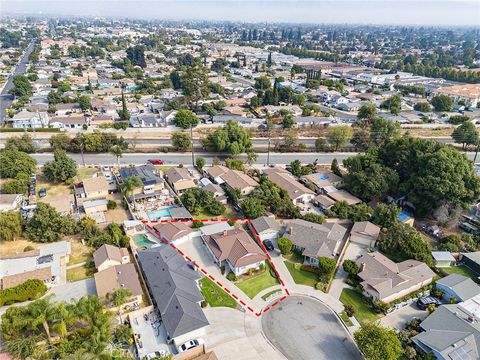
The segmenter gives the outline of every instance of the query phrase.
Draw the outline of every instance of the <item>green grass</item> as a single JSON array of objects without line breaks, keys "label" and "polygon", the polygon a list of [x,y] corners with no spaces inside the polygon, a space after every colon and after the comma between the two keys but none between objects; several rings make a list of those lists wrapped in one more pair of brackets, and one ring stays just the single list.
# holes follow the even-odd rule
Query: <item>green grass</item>
[{"label": "green grass", "polygon": [[315,287],[315,286],[320,280],[317,274],[297,269],[295,269],[295,264],[292,263],[288,261],[284,261],[284,262],[292,277],[295,283]]},{"label": "green grass", "polygon": [[201,291],[205,298],[208,304],[212,307],[225,307],[236,308],[237,306],[236,301],[223,290],[212,281],[208,278],[205,277],[200,280]]},{"label": "green grass", "polygon": [[241,282],[237,283],[236,282],[236,286],[242,290],[249,298],[253,299],[257,294],[263,290],[275,285],[280,284],[277,278],[272,276],[270,272],[270,266],[268,262],[266,268],[264,272],[251,278]]},{"label": "green grass", "polygon": [[304,258],[300,253],[296,252],[293,252],[289,255],[283,255],[283,257],[291,262],[295,263],[299,263],[303,264]]},{"label": "green grass", "polygon": [[158,170],[163,171],[164,171],[164,172],[169,170],[175,166],[163,165],[155,165],[154,167]]},{"label": "green grass", "polygon": [[88,263],[83,266],[77,267],[71,269],[67,269],[67,273],[66,273],[68,282],[72,282],[82,280],[84,279],[93,277],[94,272],[94,268],[92,266],[93,262],[90,263],[92,264]]},{"label": "green grass", "polygon": [[454,266],[442,268],[440,268],[441,270],[449,275],[452,274],[459,274],[470,278],[474,281],[478,283],[479,282],[478,278],[479,274],[478,274],[466,266],[464,265],[460,265],[458,266]]},{"label": "green grass", "polygon": [[356,291],[348,288],[344,288],[342,292],[340,297],[340,301],[345,305],[352,305],[355,310],[354,316],[361,324],[373,321],[378,320],[379,315],[375,313],[370,308],[365,297]]},{"label": "green grass", "polygon": [[77,179],[80,181],[89,178],[91,178],[98,170],[97,168],[93,168],[79,167],[77,170]]},{"label": "green grass", "polygon": [[343,310],[340,314],[340,316],[343,321],[346,325],[348,327],[350,327],[354,325],[353,323],[344,311]]},{"label": "green grass", "polygon": [[280,289],[274,290],[273,290],[267,293],[260,297],[264,300],[265,300],[270,296],[275,293],[281,292],[281,290]]}]

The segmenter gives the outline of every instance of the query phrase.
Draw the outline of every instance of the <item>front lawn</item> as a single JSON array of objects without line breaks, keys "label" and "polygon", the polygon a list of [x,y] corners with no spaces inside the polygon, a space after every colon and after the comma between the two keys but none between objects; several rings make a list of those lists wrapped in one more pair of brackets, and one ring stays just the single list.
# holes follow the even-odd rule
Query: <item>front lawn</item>
[{"label": "front lawn", "polygon": [[309,272],[298,269],[295,268],[295,264],[288,261],[284,261],[285,264],[293,279],[295,283],[314,287],[320,280],[318,275],[314,273]]},{"label": "front lawn", "polygon": [[270,266],[268,262],[266,262],[266,267],[263,273],[238,283],[235,285],[242,290],[249,298],[253,299],[257,294],[263,290],[273,286],[279,284],[278,279],[272,275],[270,270]]},{"label": "front lawn", "polygon": [[236,301],[223,290],[212,281],[208,278],[205,277],[200,280],[201,291],[205,298],[208,304],[212,307],[225,307],[236,308],[237,306]]},{"label": "front lawn", "polygon": [[93,262],[88,262],[88,263],[82,266],[77,267],[69,269],[67,269],[66,273],[68,282],[72,282],[82,280],[84,279],[93,277],[94,271],[94,269]]},{"label": "front lawn", "polygon": [[452,274],[459,274],[470,278],[474,281],[478,283],[479,281],[478,276],[480,275],[475,272],[466,266],[465,265],[461,265],[457,266],[454,266],[442,268],[439,269],[449,275]]},{"label": "front lawn", "polygon": [[352,305],[355,311],[354,316],[361,324],[368,322],[374,321],[379,319],[380,315],[375,313],[369,306],[368,301],[365,297],[356,291],[348,288],[344,288],[341,293],[340,300],[344,305]]},{"label": "front lawn", "polygon": [[354,325],[353,323],[345,312],[346,311],[342,311],[340,314],[340,316],[342,320],[348,328]]}]

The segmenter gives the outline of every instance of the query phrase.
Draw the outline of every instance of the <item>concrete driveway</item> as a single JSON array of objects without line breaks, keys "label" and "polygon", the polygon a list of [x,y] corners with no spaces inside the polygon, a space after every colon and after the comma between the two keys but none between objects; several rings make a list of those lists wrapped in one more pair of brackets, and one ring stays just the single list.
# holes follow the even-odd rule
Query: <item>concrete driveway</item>
[{"label": "concrete driveway", "polygon": [[321,302],[311,298],[300,296],[289,296],[280,305],[264,314],[262,318],[262,329],[268,340],[287,358],[294,360],[363,359],[351,338],[336,316]]},{"label": "concrete driveway", "polygon": [[423,320],[428,316],[428,311],[421,311],[413,302],[413,304],[406,306],[387,315],[380,320],[382,324],[386,327],[394,328],[400,330],[404,329],[406,323],[414,318],[418,318]]},{"label": "concrete driveway", "polygon": [[65,301],[69,302],[73,299],[77,300],[84,296],[89,295],[96,295],[96,288],[94,278],[90,278],[86,279],[73,282],[69,282],[63,285],[59,285],[55,287],[48,291],[47,295],[54,295],[53,301]]}]

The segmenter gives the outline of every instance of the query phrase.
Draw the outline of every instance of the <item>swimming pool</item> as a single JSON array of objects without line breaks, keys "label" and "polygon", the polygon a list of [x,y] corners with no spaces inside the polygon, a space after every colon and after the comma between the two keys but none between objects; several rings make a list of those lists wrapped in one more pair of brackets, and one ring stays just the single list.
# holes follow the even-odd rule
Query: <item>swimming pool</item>
[{"label": "swimming pool", "polygon": [[133,236],[134,241],[136,245],[140,248],[151,248],[158,244],[149,240],[145,234],[138,234]]},{"label": "swimming pool", "polygon": [[168,208],[160,209],[152,211],[148,213],[148,216],[150,220],[157,220],[163,218],[171,218],[171,216],[170,209],[174,207],[170,207]]}]

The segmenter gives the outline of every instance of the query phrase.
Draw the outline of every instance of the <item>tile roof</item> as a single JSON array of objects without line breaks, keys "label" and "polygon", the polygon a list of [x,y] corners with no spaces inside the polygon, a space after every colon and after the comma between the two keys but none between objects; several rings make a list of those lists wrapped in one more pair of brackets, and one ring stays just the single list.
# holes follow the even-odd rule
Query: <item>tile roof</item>
[{"label": "tile roof", "polygon": [[125,288],[131,290],[133,296],[139,295],[143,293],[136,269],[134,264],[130,263],[126,264],[116,265],[94,274],[95,282],[98,296],[103,297],[109,293],[113,293],[116,289]]},{"label": "tile roof", "polygon": [[104,244],[93,253],[93,257],[96,268],[97,268],[107,260],[112,260],[121,263],[123,256],[128,256],[129,254],[127,248],[121,248],[108,244]]},{"label": "tile roof", "polygon": [[276,184],[281,188],[285,189],[289,194],[290,198],[293,200],[297,198],[306,194],[315,194],[315,192],[309,189],[297,181],[290,173],[285,170],[280,170],[277,168],[271,168],[264,171],[266,175],[272,182]]},{"label": "tile roof", "polygon": [[187,235],[193,231],[189,226],[182,222],[167,222],[163,223],[155,224],[154,229],[163,234],[171,241],[173,241]]},{"label": "tile roof", "polygon": [[248,234],[244,229],[233,229],[223,232],[205,236],[205,240],[207,244],[219,261],[227,260],[235,267],[240,267],[256,263],[265,259],[265,255],[258,245]]}]

